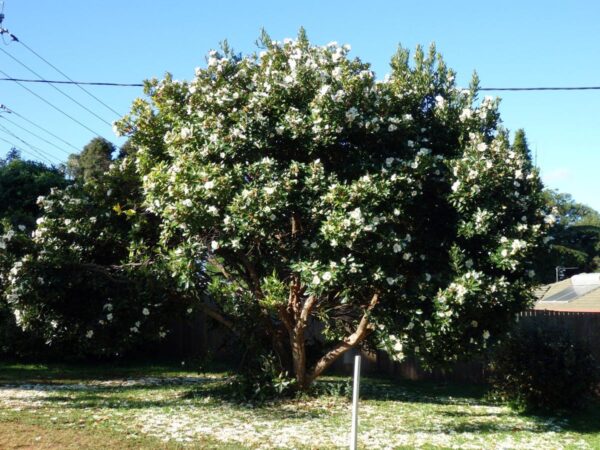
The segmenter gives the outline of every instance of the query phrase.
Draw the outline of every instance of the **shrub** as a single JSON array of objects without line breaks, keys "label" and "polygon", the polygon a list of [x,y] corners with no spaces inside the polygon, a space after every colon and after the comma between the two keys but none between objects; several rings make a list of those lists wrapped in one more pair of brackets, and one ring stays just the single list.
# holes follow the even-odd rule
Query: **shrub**
[{"label": "shrub", "polygon": [[490,379],[495,397],[508,401],[515,407],[522,410],[542,410],[551,411],[581,407],[592,397],[600,379],[598,365],[588,348],[581,342],[575,339],[569,331],[563,327],[553,326],[542,326],[525,323],[516,328],[508,338],[495,349],[490,366]]}]

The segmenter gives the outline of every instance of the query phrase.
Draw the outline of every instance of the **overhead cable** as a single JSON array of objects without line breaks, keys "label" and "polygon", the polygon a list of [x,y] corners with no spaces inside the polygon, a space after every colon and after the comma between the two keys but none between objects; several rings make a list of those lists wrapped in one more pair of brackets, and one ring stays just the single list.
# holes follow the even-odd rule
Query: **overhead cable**
[{"label": "overhead cable", "polygon": [[8,113],[12,114],[18,117],[22,120],[41,130],[60,141],[77,151],[80,151],[80,149],[71,143],[65,140],[59,136],[43,127],[41,125],[37,124],[26,117],[20,114],[14,110],[5,105],[0,104],[0,111],[4,111]]},{"label": "overhead cable", "polygon": [[[30,89],[21,82],[17,82],[21,87],[29,92],[50,106],[54,109],[81,126],[95,135],[100,136],[102,134],[95,131],[80,121],[64,111],[53,104],[35,92]],[[0,69],[0,73],[7,77],[11,77],[7,73]]]},{"label": "overhead cable", "polygon": [[[92,115],[97,118],[104,123],[111,126],[112,124],[99,115],[65,92],[53,84],[48,84],[54,89]],[[43,77],[24,63],[4,49],[0,47],[0,50],[10,58],[32,73],[36,76],[41,80],[43,80]]]}]

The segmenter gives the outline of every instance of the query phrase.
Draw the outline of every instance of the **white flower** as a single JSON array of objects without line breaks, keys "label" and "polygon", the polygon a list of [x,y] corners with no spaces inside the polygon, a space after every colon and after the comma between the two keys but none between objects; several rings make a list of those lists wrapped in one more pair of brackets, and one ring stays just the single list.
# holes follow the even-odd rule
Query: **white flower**
[{"label": "white flower", "polygon": [[332,275],[328,270],[327,272],[323,273],[322,277],[324,281],[328,281],[331,280],[332,276]]},{"label": "white flower", "polygon": [[483,333],[483,338],[486,340],[490,338],[490,332],[487,330],[486,329]]},{"label": "white flower", "polygon": [[470,269],[473,265],[473,263],[472,259],[469,259],[465,261],[465,266]]},{"label": "white flower", "polygon": [[265,187],[264,190],[267,195],[272,195],[275,191],[275,187],[267,186],[269,187]]},{"label": "white flower", "polygon": [[425,276],[426,281],[429,282],[431,279],[432,278],[430,274],[428,273],[426,273]]},{"label": "white flower", "polygon": [[186,312],[189,314],[191,314],[193,310],[191,307],[189,308],[187,308]]},{"label": "white flower", "polygon": [[181,139],[185,140],[191,137],[192,135],[192,129],[187,127],[183,127],[180,132],[180,135]]},{"label": "white flower", "polygon": [[463,121],[471,117],[472,115],[472,110],[468,108],[464,108],[466,109],[463,109],[459,117],[460,120]]},{"label": "white flower", "polygon": [[150,313],[149,309],[147,308],[143,308],[142,313],[144,316],[148,316]]},{"label": "white flower", "polygon": [[347,120],[351,123],[359,116],[359,112],[358,111],[355,107],[351,107],[345,114]]},{"label": "white flower", "polygon": [[204,183],[203,187],[208,190],[212,189],[214,186],[214,182],[212,181],[208,181]]},{"label": "white flower", "polygon": [[18,225],[18,229],[21,231],[24,231],[26,227],[23,225]]},{"label": "white flower", "polygon": [[220,246],[218,242],[214,240],[211,243],[211,249],[214,251],[220,248]]},{"label": "white flower", "polygon": [[316,275],[315,275],[312,280],[312,284],[316,285],[320,284],[320,278]]},{"label": "white flower", "polygon": [[461,183],[459,182],[461,181],[457,181],[455,182],[454,182],[451,188],[453,192],[456,192],[459,188]]},{"label": "white flower", "polygon": [[391,123],[388,127],[388,131],[391,132],[396,131],[398,127],[396,125],[392,124]]},{"label": "white flower", "polygon": [[482,142],[477,145],[477,150],[481,152],[484,152],[487,148],[488,147],[486,143]]},{"label": "white flower", "polygon": [[386,280],[389,285],[393,285],[395,281],[394,278],[391,277],[387,277]]},{"label": "white flower", "polygon": [[192,207],[193,205],[193,203],[191,199],[186,199],[182,201],[182,205],[188,207]]},{"label": "white flower", "polygon": [[357,208],[355,209],[349,213],[350,217],[356,221],[361,221],[362,217],[362,214],[360,208]]},{"label": "white flower", "polygon": [[402,246],[398,243],[396,243],[395,245],[394,243],[393,249],[394,253],[398,253],[402,250]]},{"label": "white flower", "polygon": [[113,315],[112,313],[108,313],[106,316],[106,318],[109,322],[110,321],[113,319]]},{"label": "white flower", "polygon": [[88,330],[86,333],[86,338],[92,338],[94,334],[94,331],[92,330]]},{"label": "white flower", "polygon": [[218,215],[218,209],[213,205],[212,205],[208,207],[207,210],[208,213],[215,216]]},{"label": "white flower", "polygon": [[478,322],[474,320],[471,322],[471,326],[475,328],[478,326]]}]

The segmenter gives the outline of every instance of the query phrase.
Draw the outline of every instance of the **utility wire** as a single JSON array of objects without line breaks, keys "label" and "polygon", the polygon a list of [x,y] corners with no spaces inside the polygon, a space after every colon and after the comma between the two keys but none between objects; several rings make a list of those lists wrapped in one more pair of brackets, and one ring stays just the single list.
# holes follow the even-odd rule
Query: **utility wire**
[{"label": "utility wire", "polygon": [[47,153],[38,147],[34,146],[21,138],[2,125],[0,123],[0,130],[7,134],[16,139],[36,153],[42,158],[49,160],[48,158],[52,158],[60,161],[59,159]]},{"label": "utility wire", "polygon": [[[65,92],[53,84],[49,84],[51,87],[66,97],[86,111],[94,116],[107,125],[111,126],[112,124],[81,103]],[[36,76],[41,80],[43,80],[43,77],[24,63],[4,49],[0,47],[0,51],[1,51],[13,60],[32,73]]]},{"label": "utility wire", "polygon": [[[20,86],[50,106],[54,109],[70,119],[95,135],[101,136],[101,133],[99,133],[90,128],[86,125],[72,116],[62,110],[30,89],[20,82],[17,82]],[[0,73],[7,77],[11,77],[8,74],[0,69]]]},{"label": "utility wire", "polygon": [[68,80],[73,84],[76,85],[89,96],[119,117],[123,115],[108,105],[96,96],[86,89],[79,83],[74,82],[69,76],[34,50],[24,42],[11,33],[6,29],[0,27],[0,34],[4,35],[8,34],[12,40],[19,43],[29,51],[56,71]]},{"label": "utility wire", "polygon": [[596,90],[600,90],[600,86],[576,86],[574,87],[519,87],[497,88],[479,88],[478,91],[573,91]]},{"label": "utility wire", "polygon": [[85,85],[98,86],[121,87],[143,87],[144,85],[140,83],[129,83],[107,82],[92,82],[70,81],[59,80],[33,79],[11,78],[0,78],[0,81],[18,81],[28,83],[40,83],[57,84],[76,85],[81,86]]},{"label": "utility wire", "polygon": [[[0,135],[0,141],[2,141],[10,145],[11,147],[16,149],[21,152],[34,158],[39,158],[39,156],[33,154],[16,145],[12,142],[8,140],[3,138]],[[46,158],[42,158],[42,160],[54,167],[54,163]]]},{"label": "utility wire", "polygon": [[[37,79],[9,78],[0,78],[0,81],[8,81],[28,83],[39,83],[56,84],[79,85],[105,86],[114,87],[143,87],[143,83],[130,83],[108,82],[94,82],[72,81],[74,80],[67,81],[57,80]],[[479,88],[478,91],[575,91],[600,90],[600,86],[563,86],[561,87],[487,87]]]},{"label": "utility wire", "polygon": [[22,143],[22,144],[26,145],[42,157],[53,158],[59,161],[61,161],[57,158],[36,146],[33,145],[21,138],[3,125],[0,124],[0,130],[16,139]]},{"label": "utility wire", "polygon": [[71,154],[63,149],[63,148],[48,140],[36,133],[20,125],[16,122],[10,119],[4,115],[0,115],[0,119],[6,120],[6,121],[10,123],[14,126],[28,133],[33,136],[54,147],[67,155]]},{"label": "utility wire", "polygon": [[73,149],[79,153],[80,149],[74,145],[63,139],[52,132],[30,120],[17,112],[10,108],[5,105],[0,104],[0,111],[5,111],[8,113],[13,114],[26,122],[43,131],[49,135],[57,139]]}]

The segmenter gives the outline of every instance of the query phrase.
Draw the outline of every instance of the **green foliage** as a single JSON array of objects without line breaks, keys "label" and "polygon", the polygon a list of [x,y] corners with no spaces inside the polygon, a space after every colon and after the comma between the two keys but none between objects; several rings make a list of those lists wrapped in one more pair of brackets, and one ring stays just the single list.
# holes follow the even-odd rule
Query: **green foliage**
[{"label": "green foliage", "polygon": [[588,206],[578,203],[568,194],[547,190],[544,194],[547,210],[552,211],[556,219],[551,228],[545,241],[546,245],[536,261],[536,265],[539,281],[545,283],[555,282],[555,266],[576,267],[576,272],[594,272],[600,270],[600,214]]},{"label": "green foliage", "polygon": [[[175,270],[202,260],[213,270],[210,287],[217,309],[238,327],[253,326],[239,334],[270,343],[282,362],[296,335],[303,339],[309,318],[323,324],[324,349],[345,348],[343,342],[357,330],[356,346],[369,337],[382,342],[394,337],[393,347],[439,360],[451,360],[459,353],[483,348],[529,301],[533,273],[530,258],[545,230],[540,180],[525,146],[510,147],[506,131],[499,124],[498,101],[488,97],[478,101],[475,78],[469,91],[456,87],[454,75],[433,47],[427,52],[418,47],[411,63],[408,50],[400,48],[392,58],[390,78],[379,82],[367,63],[348,57],[349,47],[332,43],[322,47],[311,45],[302,30],[297,40],[277,42],[262,34],[262,53],[242,57],[227,47],[209,53],[206,68],[198,68],[192,81],[151,80],[146,83],[147,100],[135,100],[130,114],[116,125],[137,149],[132,156],[143,180],[145,210],[162,218],[160,243]],[[304,369],[296,351],[296,377]],[[333,359],[324,359],[321,368],[327,366]]]},{"label": "green foliage", "polygon": [[295,393],[295,380],[286,373],[280,370],[280,366],[276,361],[276,357],[271,354],[255,354],[252,361],[242,366],[241,372],[234,375],[231,379],[228,387],[229,395],[235,400],[243,402],[262,403],[273,398],[291,396]]},{"label": "green foliage", "polygon": [[581,407],[592,399],[600,381],[600,371],[597,363],[587,347],[573,338],[564,327],[536,326],[532,324],[518,327],[496,350],[490,366],[491,372],[491,383],[495,396],[510,402],[519,409],[549,410],[553,411]]},{"label": "green foliage", "polygon": [[112,160],[112,156],[116,149],[114,145],[102,137],[94,138],[85,146],[80,154],[73,154],[69,156],[67,163],[67,174],[74,179],[80,180],[84,182],[90,182],[94,180],[98,180],[108,170]]},{"label": "green foliage", "polygon": [[[15,228],[21,226],[30,231],[34,226],[36,218],[39,214],[39,209],[36,203],[38,197],[49,193],[51,188],[64,188],[67,184],[63,174],[56,168],[47,166],[42,163],[22,160],[17,153],[6,158],[0,165],[0,221],[4,220]],[[4,229],[0,223],[0,232]]]},{"label": "green foliage", "polygon": [[[38,200],[43,212],[32,235],[11,229],[0,238],[0,245],[9,246],[14,259],[4,266],[1,280],[6,287],[4,297],[14,316],[19,327],[43,338],[47,345],[57,348],[65,355],[114,355],[165,338],[173,318],[190,306],[191,288],[184,294],[178,291],[177,278],[171,278],[159,258],[154,258],[153,249],[157,239],[158,223],[154,216],[145,214],[126,214],[139,208],[139,180],[132,165],[123,161],[93,183],[77,183],[62,190],[55,190]],[[115,210],[115,204],[122,204],[125,212]],[[16,251],[17,237],[23,249]]]}]

